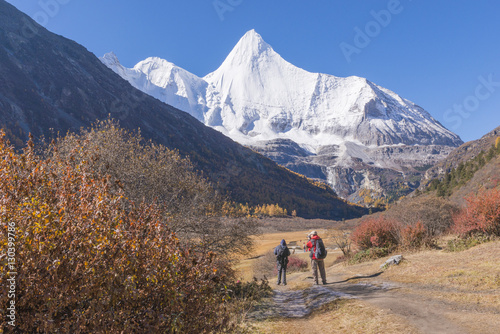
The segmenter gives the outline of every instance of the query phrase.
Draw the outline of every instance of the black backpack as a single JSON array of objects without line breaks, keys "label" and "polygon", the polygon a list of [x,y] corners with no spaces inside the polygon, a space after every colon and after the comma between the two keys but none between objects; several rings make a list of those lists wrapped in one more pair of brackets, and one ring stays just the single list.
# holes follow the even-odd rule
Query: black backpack
[{"label": "black backpack", "polygon": [[318,239],[315,241],[316,245],[314,255],[316,259],[322,259],[326,258],[327,254],[327,252],[323,242],[322,239]]},{"label": "black backpack", "polygon": [[287,258],[286,253],[287,248],[279,246],[279,248],[278,252],[276,256],[277,261],[282,264],[283,263],[285,262]]}]

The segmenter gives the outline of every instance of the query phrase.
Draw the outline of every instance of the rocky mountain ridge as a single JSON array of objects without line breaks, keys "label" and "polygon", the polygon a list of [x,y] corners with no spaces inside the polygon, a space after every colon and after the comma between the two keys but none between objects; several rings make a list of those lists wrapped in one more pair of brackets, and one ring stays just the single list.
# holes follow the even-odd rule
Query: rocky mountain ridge
[{"label": "rocky mountain ridge", "polygon": [[460,163],[464,163],[472,159],[482,152],[487,152],[500,136],[500,126],[499,126],[483,136],[479,139],[467,142],[451,151],[447,157],[436,164],[431,168],[427,170],[424,176],[424,181],[429,181],[435,178],[438,178],[448,171],[457,167]]},{"label": "rocky mountain ridge", "polygon": [[130,69],[123,67],[114,54],[107,54],[100,60],[135,87],[165,102],[188,112],[203,123],[294,171],[327,183],[344,198],[359,201],[358,191],[370,188],[380,196],[388,196],[393,188],[408,187],[408,192],[417,186],[423,170],[444,158],[455,147],[463,143],[458,136],[446,129],[425,110],[391,91],[360,77],[342,78],[320,73],[310,73],[287,62],[267,44],[257,32],[251,30],[242,37],[218,69],[202,78],[159,58],[148,58]]}]

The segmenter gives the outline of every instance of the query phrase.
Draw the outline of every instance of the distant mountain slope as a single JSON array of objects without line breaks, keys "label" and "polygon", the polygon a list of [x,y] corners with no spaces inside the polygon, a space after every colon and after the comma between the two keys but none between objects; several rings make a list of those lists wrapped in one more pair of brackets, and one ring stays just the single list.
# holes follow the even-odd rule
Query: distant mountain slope
[{"label": "distant mountain slope", "polygon": [[213,127],[238,142],[248,146],[291,170],[328,183],[340,196],[356,201],[360,200],[359,192],[363,189],[368,189],[380,196],[392,197],[402,189],[408,192],[418,186],[422,170],[446,157],[451,150],[462,143],[458,136],[445,128],[425,110],[391,91],[360,77],[341,78],[326,74],[308,72],[293,65],[285,60],[252,29],[243,36],[217,70],[201,78],[165,60],[153,57],[140,62],[134,68],[128,69],[122,66],[115,55],[110,53],[101,58],[103,62],[135,87],[161,100],[188,112],[206,125]]},{"label": "distant mountain slope", "polygon": [[497,156],[475,173],[472,179],[468,181],[465,185],[454,190],[450,197],[449,197],[451,201],[460,205],[466,204],[465,198],[470,195],[477,193],[481,189],[489,189],[493,187],[500,187],[500,156]]},{"label": "distant mountain slope", "polygon": [[130,129],[140,128],[142,135],[168,147],[177,149],[184,155],[188,155],[200,170],[236,201],[252,204],[267,203],[276,203],[305,217],[313,216],[335,218],[358,216],[366,211],[350,206],[338,198],[332,190],[316,186],[306,179],[290,172],[264,157],[234,142],[219,132],[205,126],[188,114],[165,104],[134,88],[107,67],[97,58],[77,43],[49,32],[4,0],[0,0],[0,125],[6,128],[10,138],[20,146],[30,132],[36,136],[52,136],[54,132],[64,132],[88,126],[95,120],[110,117],[118,119],[123,127]]},{"label": "distant mountain slope", "polygon": [[485,135],[480,139],[468,142],[460,146],[450,153],[448,157],[435,166],[429,169],[426,173],[426,179],[420,190],[431,190],[430,194],[448,198],[453,202],[460,205],[465,204],[465,197],[478,191],[484,188],[500,187],[500,127],[497,128]]},{"label": "distant mountain slope", "polygon": [[493,145],[498,137],[500,137],[500,126],[499,126],[482,137],[480,139],[467,142],[450,152],[448,156],[428,170],[425,174],[424,180],[428,181],[441,175],[453,168],[456,168],[459,164],[467,161],[477,156],[482,151],[487,151]]}]

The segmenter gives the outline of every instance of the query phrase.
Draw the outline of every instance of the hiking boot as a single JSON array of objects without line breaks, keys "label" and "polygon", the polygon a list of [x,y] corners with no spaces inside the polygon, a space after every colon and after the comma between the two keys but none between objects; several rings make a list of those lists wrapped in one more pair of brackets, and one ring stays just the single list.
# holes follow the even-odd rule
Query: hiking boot
[{"label": "hiking boot", "polygon": [[277,282],[277,285],[280,285],[280,282]]},{"label": "hiking boot", "polygon": [[326,285],[327,285],[327,282],[326,281],[321,284]]}]

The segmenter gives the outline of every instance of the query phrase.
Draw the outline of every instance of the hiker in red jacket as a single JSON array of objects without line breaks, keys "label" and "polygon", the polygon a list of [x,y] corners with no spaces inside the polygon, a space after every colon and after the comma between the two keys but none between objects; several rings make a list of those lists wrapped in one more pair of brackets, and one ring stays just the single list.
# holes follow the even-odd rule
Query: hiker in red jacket
[{"label": "hiker in red jacket", "polygon": [[315,283],[313,284],[318,285],[318,268],[320,273],[323,285],[327,284],[326,279],[326,275],[324,261],[323,259],[316,259],[315,255],[316,247],[318,240],[321,240],[316,231],[309,232],[308,238],[309,240],[307,244],[307,247],[310,252],[312,270]]}]

